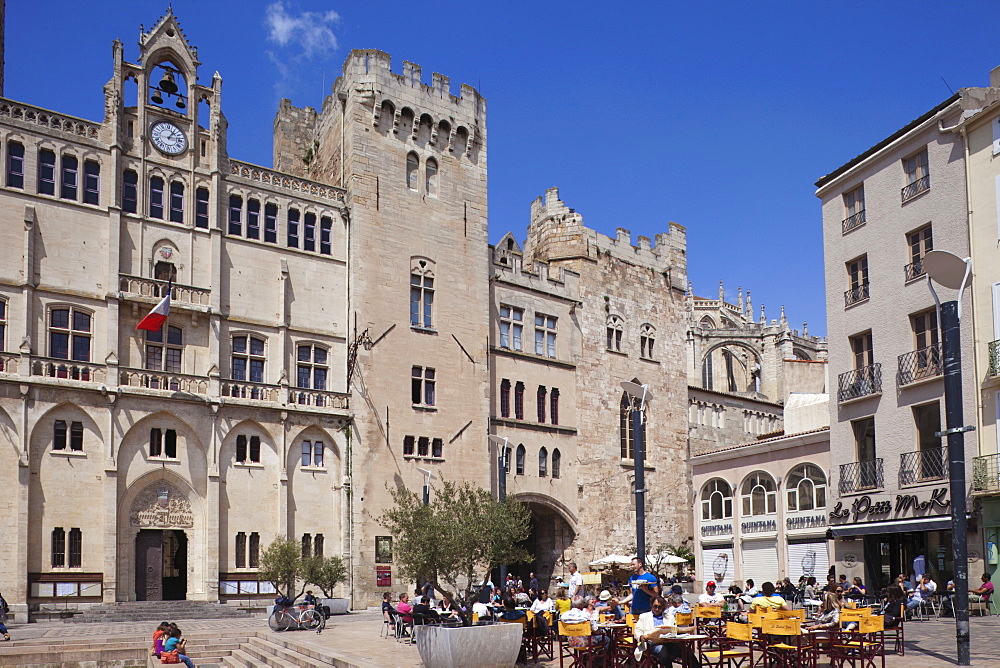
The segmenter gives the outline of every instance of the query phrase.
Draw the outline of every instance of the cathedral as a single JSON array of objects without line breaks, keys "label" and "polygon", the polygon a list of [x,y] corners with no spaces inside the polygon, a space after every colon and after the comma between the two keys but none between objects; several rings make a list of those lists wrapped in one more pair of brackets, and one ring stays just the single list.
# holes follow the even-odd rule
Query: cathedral
[{"label": "cathedral", "polygon": [[[319,110],[282,101],[274,123],[273,168],[249,164],[229,154],[220,75],[200,86],[198,53],[170,11],[140,37],[135,63],[116,40],[102,121],[85,120],[0,97],[0,218],[7,244],[0,248],[0,464],[3,592],[16,615],[127,600],[263,601],[274,597],[270,583],[257,579],[260,553],[277,535],[295,538],[305,554],[344,556],[349,576],[339,592],[360,607],[377,603],[383,592],[410,588],[395,575],[391,535],[377,521],[396,486],[419,491],[426,471],[451,480],[468,480],[529,505],[532,518],[529,564],[511,565],[548,581],[574,562],[634,549],[634,440],[621,380],[650,386],[645,418],[647,547],[685,543],[692,535],[688,433],[689,377],[700,366],[712,334],[688,290],[685,228],[672,222],[654,239],[597,233],[550,188],[533,203],[525,241],[508,232],[495,247],[488,243],[486,100],[466,84],[454,94],[448,78],[405,61],[395,72],[388,53],[355,49]],[[785,391],[770,370],[783,353],[776,349],[713,377],[706,390],[747,392],[774,405]],[[170,291],[170,315],[157,332],[135,327]],[[796,333],[787,352],[814,358],[822,345]]]}]

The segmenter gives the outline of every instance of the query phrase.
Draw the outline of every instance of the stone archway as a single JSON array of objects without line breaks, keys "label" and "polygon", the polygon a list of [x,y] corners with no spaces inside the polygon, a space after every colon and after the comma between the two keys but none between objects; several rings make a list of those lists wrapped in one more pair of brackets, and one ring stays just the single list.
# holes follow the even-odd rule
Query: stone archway
[{"label": "stone archway", "polygon": [[510,565],[509,570],[518,573],[526,583],[529,571],[535,572],[541,587],[547,588],[551,585],[553,573],[557,571],[562,572],[563,564],[571,550],[576,536],[575,518],[555,500],[535,494],[515,495],[514,499],[525,504],[531,512],[530,528],[526,546],[535,559],[527,564]]}]

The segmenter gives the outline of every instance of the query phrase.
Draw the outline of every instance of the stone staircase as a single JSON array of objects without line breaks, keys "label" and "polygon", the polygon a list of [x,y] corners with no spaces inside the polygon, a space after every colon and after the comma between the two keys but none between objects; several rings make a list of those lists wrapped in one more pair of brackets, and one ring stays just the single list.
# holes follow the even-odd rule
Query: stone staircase
[{"label": "stone staircase", "polygon": [[232,606],[202,601],[133,601],[101,604],[63,621],[67,623],[89,623],[146,622],[175,621],[189,619],[227,619],[231,618],[248,619],[248,614]]}]

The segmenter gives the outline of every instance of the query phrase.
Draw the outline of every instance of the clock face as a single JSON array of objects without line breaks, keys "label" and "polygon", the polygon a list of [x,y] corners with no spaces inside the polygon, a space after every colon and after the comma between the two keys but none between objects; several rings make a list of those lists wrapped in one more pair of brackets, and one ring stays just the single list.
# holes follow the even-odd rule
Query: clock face
[{"label": "clock face", "polygon": [[171,123],[166,121],[160,121],[151,126],[150,132],[150,136],[153,143],[158,149],[167,154],[172,155],[176,155],[182,153],[187,147],[187,141],[185,135],[178,127]]}]

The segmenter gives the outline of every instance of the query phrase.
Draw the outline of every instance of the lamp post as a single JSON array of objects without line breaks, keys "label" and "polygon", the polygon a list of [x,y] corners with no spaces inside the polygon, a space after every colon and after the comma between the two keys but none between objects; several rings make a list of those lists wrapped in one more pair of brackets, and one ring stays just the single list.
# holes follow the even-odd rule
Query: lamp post
[{"label": "lamp post", "polygon": [[[508,438],[494,435],[489,435],[489,441],[498,447],[498,499],[502,504],[506,498],[506,480],[507,466]],[[500,576],[501,588],[505,585],[507,573],[507,566],[505,563],[500,565]]]},{"label": "lamp post", "polygon": [[646,491],[644,484],[644,446],[643,415],[645,402],[652,397],[648,390],[648,385],[642,385],[624,380],[620,385],[631,399],[630,406],[631,431],[634,443],[634,453],[633,451],[636,521],[637,557],[645,564],[645,512],[644,495]]},{"label": "lamp post", "polygon": [[[958,665],[971,666],[968,585],[966,489],[964,433],[975,428],[964,425],[960,333],[961,306],[960,301],[971,274],[971,258],[963,259],[947,251],[933,250],[925,255],[922,262],[928,277],[928,286],[938,308],[942,339],[946,417],[946,429],[935,434],[938,438],[947,436],[951,505],[952,545],[955,563],[955,594],[953,599],[956,627]],[[941,303],[934,288],[933,283],[958,290],[957,299]]]},{"label": "lamp post", "polygon": [[425,506],[429,505],[429,481],[437,477],[429,470],[421,468],[416,469],[424,475],[423,492],[423,505]]}]

